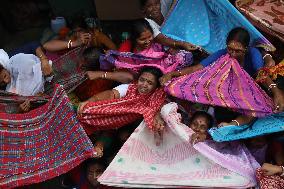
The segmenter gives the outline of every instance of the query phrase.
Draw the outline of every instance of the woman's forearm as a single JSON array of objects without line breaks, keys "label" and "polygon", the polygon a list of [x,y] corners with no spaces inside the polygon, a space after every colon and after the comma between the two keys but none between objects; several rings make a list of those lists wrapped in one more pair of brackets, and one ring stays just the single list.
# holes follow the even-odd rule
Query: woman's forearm
[{"label": "woman's forearm", "polygon": [[44,49],[48,51],[53,52],[64,50],[70,48],[78,47],[80,44],[76,41],[67,41],[55,39],[50,41],[49,41],[44,44],[43,47]]}]

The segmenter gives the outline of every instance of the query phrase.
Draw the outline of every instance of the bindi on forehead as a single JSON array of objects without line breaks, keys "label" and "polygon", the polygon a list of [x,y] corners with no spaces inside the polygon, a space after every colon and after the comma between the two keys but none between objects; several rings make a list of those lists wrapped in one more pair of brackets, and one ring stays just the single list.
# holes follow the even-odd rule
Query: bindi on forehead
[{"label": "bindi on forehead", "polygon": [[152,82],[155,82],[155,76],[154,75],[150,73],[145,72],[143,73],[142,73],[140,77],[145,80]]}]

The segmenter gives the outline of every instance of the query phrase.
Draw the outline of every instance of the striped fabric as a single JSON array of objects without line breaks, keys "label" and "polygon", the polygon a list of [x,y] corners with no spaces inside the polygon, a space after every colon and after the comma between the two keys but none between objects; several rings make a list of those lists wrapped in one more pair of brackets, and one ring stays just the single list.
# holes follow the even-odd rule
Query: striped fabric
[{"label": "striped fabric", "polygon": [[244,145],[237,143],[224,143],[222,144],[212,141],[201,142],[193,146],[190,142],[193,131],[180,122],[181,118],[177,111],[177,105],[173,103],[169,103],[162,107],[161,114],[163,118],[167,123],[161,144],[157,146],[156,140],[152,131],[142,122],[136,129],[125,143],[111,163],[99,179],[100,184],[130,188],[186,188],[190,187],[195,188],[248,188],[256,185],[255,173],[254,170],[260,166],[250,154]]},{"label": "striped fabric", "polygon": [[211,65],[191,74],[183,76],[173,80],[167,87],[166,91],[170,94],[176,97],[190,101],[195,102],[228,108],[246,115],[257,117],[263,117],[273,113],[273,103],[271,99],[254,81],[248,74],[247,72],[242,69],[238,62],[227,54],[221,57]]},{"label": "striped fabric", "polygon": [[94,131],[111,129],[118,128],[134,121],[140,118],[144,118],[149,128],[153,128],[153,119],[156,113],[161,107],[165,100],[165,93],[162,88],[156,89],[153,93],[144,95],[139,94],[137,90],[137,84],[130,84],[126,95],[124,98],[116,99],[94,102],[89,102],[85,107],[82,114],[79,118],[80,121],[86,130],[88,134],[92,134]]},{"label": "striped fabric", "polygon": [[62,87],[56,85],[56,89],[51,99],[44,105],[27,113],[19,114],[14,114],[0,113],[0,188],[11,188],[41,182],[67,172],[88,158],[95,157],[96,153],[91,142],[83,129],[77,120],[76,115]]}]

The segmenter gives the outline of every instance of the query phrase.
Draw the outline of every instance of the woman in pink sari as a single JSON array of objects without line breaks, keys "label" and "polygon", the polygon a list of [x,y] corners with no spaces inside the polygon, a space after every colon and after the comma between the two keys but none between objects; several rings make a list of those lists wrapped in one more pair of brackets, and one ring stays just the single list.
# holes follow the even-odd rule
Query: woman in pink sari
[{"label": "woman in pink sari", "polygon": [[100,62],[102,70],[109,70],[114,68],[121,69],[127,69],[136,73],[138,69],[144,66],[150,66],[158,68],[164,73],[167,73],[176,70],[180,69],[191,64],[192,62],[192,53],[185,51],[177,51],[175,52],[171,49],[164,50],[164,47],[160,44],[154,42],[153,31],[151,27],[147,21],[143,19],[139,19],[134,22],[132,28],[131,36],[129,40],[127,40],[120,46],[119,51],[109,51],[106,55],[102,57]]}]

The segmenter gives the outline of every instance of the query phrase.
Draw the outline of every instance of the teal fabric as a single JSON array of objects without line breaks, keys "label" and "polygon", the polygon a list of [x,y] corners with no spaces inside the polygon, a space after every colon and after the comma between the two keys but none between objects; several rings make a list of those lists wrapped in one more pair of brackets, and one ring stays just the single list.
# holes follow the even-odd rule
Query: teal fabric
[{"label": "teal fabric", "polygon": [[250,41],[261,43],[274,48],[272,44],[249,22],[229,1],[225,0],[178,0],[174,8],[170,14],[166,21],[162,27],[162,33],[174,39],[178,40],[185,41],[201,46],[210,53],[212,53],[218,50],[225,48],[226,40],[227,35],[230,30],[236,27],[241,26],[247,29],[250,33],[252,40]]},{"label": "teal fabric", "polygon": [[274,114],[263,118],[259,118],[253,123],[249,125],[233,126],[226,126],[218,128],[216,127],[210,129],[209,132],[213,139],[214,140],[219,142],[236,140],[250,138],[262,135],[269,134],[277,132],[284,131],[284,112],[276,114]]}]

